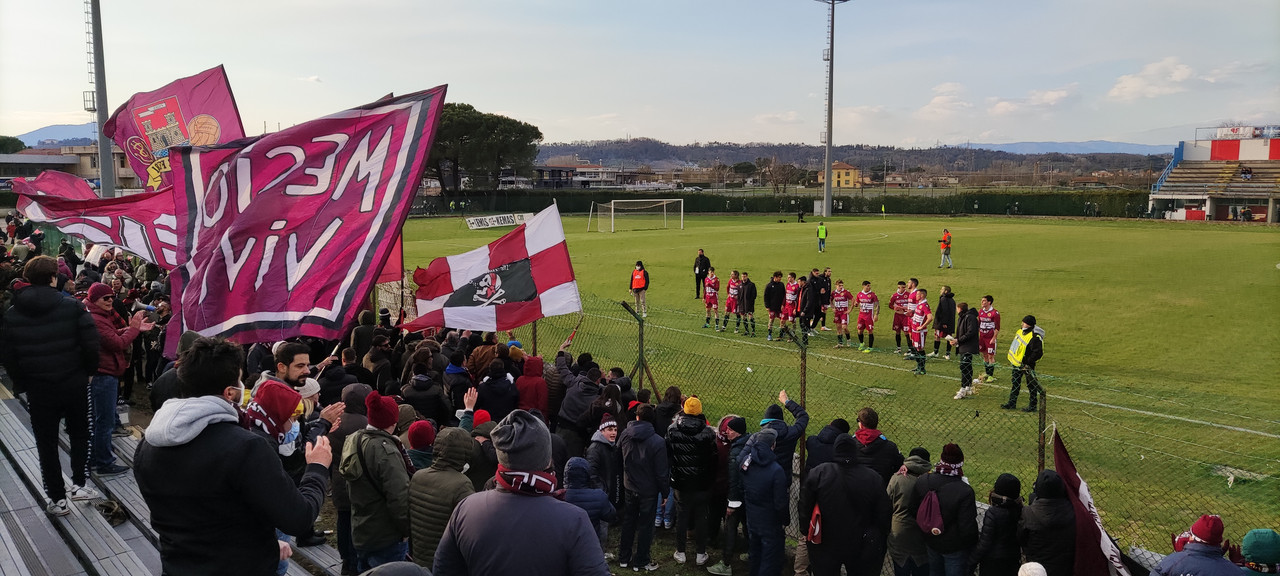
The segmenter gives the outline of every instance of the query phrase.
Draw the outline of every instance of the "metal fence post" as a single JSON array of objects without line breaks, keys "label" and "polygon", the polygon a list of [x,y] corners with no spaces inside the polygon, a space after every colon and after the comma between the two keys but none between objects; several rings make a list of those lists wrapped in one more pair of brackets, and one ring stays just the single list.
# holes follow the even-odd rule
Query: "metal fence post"
[{"label": "metal fence post", "polygon": [[1047,426],[1047,393],[1042,387],[1039,393],[1038,428],[1038,472],[1044,471],[1045,467],[1046,439],[1045,431]]},{"label": "metal fence post", "polygon": [[638,330],[638,351],[636,363],[629,376],[635,383],[638,373],[640,386],[643,388],[645,377],[647,377],[651,388],[656,396],[658,392],[656,382],[652,374],[645,355],[644,332],[645,321],[643,316],[635,311],[631,305],[624,301],[618,303],[629,313],[634,317],[637,322]]},{"label": "metal fence post", "polygon": [[[800,355],[799,390],[799,404],[803,407],[807,407],[807,358],[808,334],[806,330],[802,330],[797,341],[799,348]],[[802,437],[802,441],[798,443],[799,464],[801,473],[805,470],[806,453],[805,448],[806,443]]]},{"label": "metal fence post", "polygon": [[537,320],[534,320],[531,324],[531,337],[532,355],[537,356]]}]

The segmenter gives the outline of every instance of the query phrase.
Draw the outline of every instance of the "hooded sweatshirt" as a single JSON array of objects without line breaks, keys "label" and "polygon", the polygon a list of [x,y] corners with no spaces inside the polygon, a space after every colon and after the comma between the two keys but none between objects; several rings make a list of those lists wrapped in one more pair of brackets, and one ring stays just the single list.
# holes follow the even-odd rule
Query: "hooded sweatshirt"
[{"label": "hooded sweatshirt", "polygon": [[409,506],[411,554],[417,564],[424,566],[432,566],[437,546],[451,515],[459,502],[474,492],[473,482],[461,472],[471,459],[473,439],[461,428],[449,427],[440,431],[433,446],[434,458],[430,467],[414,474],[409,485]]},{"label": "hooded sweatshirt", "polygon": [[893,508],[893,514],[890,534],[888,540],[889,553],[896,567],[904,565],[909,558],[914,559],[917,565],[922,566],[927,564],[928,558],[924,542],[924,535],[916,523],[916,511],[910,508],[910,500],[917,478],[929,472],[931,467],[930,462],[918,456],[912,455],[905,458],[904,470],[891,477],[887,489]]},{"label": "hooded sweatshirt", "polygon": [[589,465],[585,459],[578,457],[573,457],[566,463],[564,501],[583,509],[594,526],[599,526],[600,522],[614,522],[617,517],[615,508],[604,491],[591,485]]},{"label": "hooded sweatshirt", "polygon": [[773,533],[790,524],[788,484],[787,475],[777,463],[777,458],[772,447],[776,437],[772,430],[756,432],[750,437],[738,464],[742,470],[742,477],[747,523],[751,531],[762,530],[762,533]]},{"label": "hooded sweatshirt", "polygon": [[1035,492],[1029,505],[1024,508],[1019,524],[1018,537],[1028,562],[1038,562],[1044,566],[1049,576],[1071,576],[1074,567],[1076,531],[1075,511],[1067,495],[1064,481],[1053,469],[1046,469],[1039,473],[1034,488]]},{"label": "hooded sweatshirt", "polygon": [[881,489],[882,481],[876,472],[861,463],[859,452],[860,443],[848,434],[840,434],[835,441],[833,460],[812,470],[805,479],[799,511],[801,518],[810,518],[815,506],[820,507],[823,518],[823,544],[810,544],[810,554],[830,557],[850,555],[853,549],[861,549],[860,563],[878,566],[882,563],[883,547],[890,529],[892,507],[886,491]]},{"label": "hooded sweatshirt", "polygon": [[488,411],[494,421],[500,421],[516,409],[519,398],[519,392],[509,374],[492,374],[482,380],[478,387],[478,397],[475,408]]},{"label": "hooded sweatshirt", "polygon": [[310,534],[327,490],[328,471],[323,465],[309,464],[297,487],[286,472],[274,448],[260,436],[240,426],[235,408],[217,396],[169,400],[158,410],[134,458],[134,473],[140,492],[151,511],[151,522],[159,537],[163,572],[171,574],[215,575],[230,574],[274,574],[280,558],[275,528],[291,534]]},{"label": "hooded sweatshirt", "polygon": [[544,377],[544,362],[542,358],[537,356],[529,356],[524,360],[523,373],[514,383],[518,393],[517,409],[528,411],[535,409],[539,410],[545,417],[548,413],[548,384]]}]

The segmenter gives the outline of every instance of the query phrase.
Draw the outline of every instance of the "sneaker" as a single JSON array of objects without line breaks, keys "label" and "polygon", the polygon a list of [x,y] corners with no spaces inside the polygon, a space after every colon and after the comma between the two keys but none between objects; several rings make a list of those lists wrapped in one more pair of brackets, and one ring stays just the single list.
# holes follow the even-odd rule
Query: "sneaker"
[{"label": "sneaker", "polygon": [[1024,407],[1021,412],[1032,413],[1037,411],[1037,406],[1035,405],[1030,405],[1025,408]]},{"label": "sneaker", "polygon": [[669,520],[668,520],[663,523],[664,530],[665,529],[669,530],[673,528],[673,522]]},{"label": "sneaker", "polygon": [[740,333],[738,328],[735,328],[734,332],[732,333],[737,334],[739,334]]},{"label": "sneaker", "polygon": [[707,572],[716,576],[732,576],[732,568],[722,560],[721,561],[707,568]]},{"label": "sneaker", "polygon": [[662,527],[663,523],[662,517],[658,516],[659,517],[655,517],[654,526],[656,528]]},{"label": "sneaker", "polygon": [[94,475],[101,477],[108,477],[120,475],[130,470],[130,468],[117,463],[113,463],[108,465],[100,467],[94,470]]},{"label": "sneaker", "polygon": [[955,400],[960,400],[964,399],[966,395],[965,388],[961,387],[957,392],[953,398]]},{"label": "sneaker", "polygon": [[647,312],[643,312],[645,313],[642,313],[642,318],[647,318]]},{"label": "sneaker", "polygon": [[834,345],[833,348],[844,348],[845,346],[844,344],[838,343]]},{"label": "sneaker", "polygon": [[677,562],[681,563],[685,563],[687,558],[685,553],[680,551],[676,551],[673,555],[673,557]]},{"label": "sneaker", "polygon": [[629,564],[629,562],[627,561],[623,561],[619,563],[619,566],[622,568],[627,568]]},{"label": "sneaker", "polygon": [[972,380],[972,383],[970,387],[975,386],[983,382],[980,378],[976,378]]},{"label": "sneaker", "polygon": [[773,341],[773,337],[772,334],[767,334],[767,341]]},{"label": "sneaker", "polygon": [[705,565],[709,558],[709,555],[705,553],[701,553],[696,555],[695,561],[697,566],[701,566]]},{"label": "sneaker", "polygon": [[895,353],[902,353],[902,350],[900,346],[895,348]]},{"label": "sneaker", "polygon": [[611,561],[615,559],[615,554],[606,552],[604,555],[605,560],[607,561]]},{"label": "sneaker", "polygon": [[938,353],[937,352],[933,352],[929,354],[928,357],[934,358],[938,357]]},{"label": "sneaker", "polygon": [[949,360],[951,359],[951,355],[950,354],[946,354],[944,357],[945,360]]},{"label": "sneaker", "polygon": [[1000,408],[1006,410],[1012,410],[1016,408],[1016,405],[1015,405],[1011,403],[1008,403],[1000,405]]},{"label": "sneaker", "polygon": [[820,330],[823,331],[831,331],[831,329],[829,327],[825,326],[821,326]]},{"label": "sneaker", "polygon": [[68,492],[67,497],[73,501],[82,501],[93,500],[102,498],[101,494],[96,489],[85,486],[74,486],[73,484]]},{"label": "sneaker", "polygon": [[[644,566],[644,571],[655,571],[659,569],[659,567],[655,562],[650,562]],[[639,567],[636,567],[635,570],[639,571]]]},{"label": "sneaker", "polygon": [[705,329],[710,327],[710,325],[706,323],[703,323],[705,324],[701,327]]},{"label": "sneaker", "polygon": [[56,516],[65,516],[71,513],[71,509],[68,500],[64,498],[56,502],[52,502],[46,507],[46,511],[49,515]]},{"label": "sneaker", "polygon": [[132,436],[131,430],[125,427],[121,426],[119,427],[115,427],[112,431],[112,437],[125,437]]},{"label": "sneaker", "polygon": [[868,347],[866,349],[865,347],[862,351],[863,354],[868,354],[872,353],[872,348]]}]

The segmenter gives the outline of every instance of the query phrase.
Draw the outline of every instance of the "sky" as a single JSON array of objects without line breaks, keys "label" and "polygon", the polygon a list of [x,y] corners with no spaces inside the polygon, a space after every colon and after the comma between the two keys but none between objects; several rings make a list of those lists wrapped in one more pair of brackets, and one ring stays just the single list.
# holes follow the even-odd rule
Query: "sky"
[{"label": "sky", "polygon": [[[223,63],[249,134],[287,126],[395,94],[449,84],[447,99],[535,124],[549,143],[647,136],[676,144],[715,141],[819,144],[825,121],[827,3],[810,0],[647,0],[638,2],[561,0],[224,0],[217,2],[104,1],[103,34],[109,106],[113,109],[129,96]],[[1280,1],[1263,0],[1061,0],[1050,2],[1019,0],[855,0],[836,6],[834,143],[930,147],[940,143],[1104,140],[1163,145],[1195,138],[1195,129],[1235,120],[1253,125],[1280,124]],[[50,124],[79,124],[94,120],[83,108],[82,92],[88,89],[84,5],[72,0],[0,0],[0,134],[18,135]]]}]

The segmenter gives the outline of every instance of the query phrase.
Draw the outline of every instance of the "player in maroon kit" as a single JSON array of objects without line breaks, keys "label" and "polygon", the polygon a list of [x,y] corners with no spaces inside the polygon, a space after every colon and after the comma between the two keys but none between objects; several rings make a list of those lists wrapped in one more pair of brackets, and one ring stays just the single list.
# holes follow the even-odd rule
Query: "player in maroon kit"
[{"label": "player in maroon kit", "polygon": [[926,333],[933,321],[934,316],[927,299],[927,290],[921,288],[916,291],[919,299],[914,308],[911,319],[909,336],[911,349],[910,353],[916,361],[917,367],[912,373],[919,375],[924,375],[926,357],[924,348]]},{"label": "player in maroon kit", "polygon": [[994,381],[995,355],[998,346],[997,341],[1000,330],[1000,313],[993,307],[994,301],[992,295],[985,295],[981,300],[981,307],[978,312],[979,332],[979,343],[980,353],[984,363],[984,381]]},{"label": "player in maroon kit", "polygon": [[[872,291],[870,281],[863,281],[862,290],[857,294],[856,299],[859,312],[857,322],[859,349],[864,353],[870,353],[874,345],[874,323],[878,319],[879,303],[877,295]],[[864,346],[864,331],[867,339]]]},{"label": "player in maroon kit", "polygon": [[796,273],[793,272],[788,274],[788,278],[785,287],[785,299],[782,314],[782,322],[784,327],[789,325],[793,334],[795,331],[795,322],[798,315],[798,305],[801,287],[797,279]]},{"label": "player in maroon kit", "polygon": [[902,332],[908,329],[909,321],[909,295],[906,287],[906,283],[902,281],[898,281],[896,290],[890,297],[889,302],[889,306],[894,312],[892,327],[895,337],[896,347],[896,353],[902,353]]},{"label": "player in maroon kit", "polygon": [[852,299],[852,294],[844,288],[843,280],[837,280],[833,291],[831,294],[830,306],[833,313],[833,321],[837,335],[837,341],[836,348],[846,347],[844,341],[847,337],[851,341],[848,326],[849,321],[848,318],[850,303]]},{"label": "player in maroon kit", "polygon": [[[921,301],[922,297],[920,293],[921,291],[918,287],[920,282],[915,278],[909,278],[907,285],[907,296],[908,296],[906,308],[909,316],[914,313],[915,306]],[[927,341],[927,332],[924,339],[921,343],[922,347]],[[903,357],[909,357],[911,352],[909,352]],[[910,351],[910,342],[907,343]],[[908,319],[908,327],[910,322]]]},{"label": "player in maroon kit", "polygon": [[738,306],[738,299],[740,287],[739,271],[733,270],[730,278],[727,283],[727,294],[725,305],[723,324],[719,331],[726,330],[730,315],[735,315],[736,319],[735,326],[735,334],[739,333],[742,320],[741,313]]},{"label": "player in maroon kit", "polygon": [[704,290],[706,311],[706,315],[703,328],[707,328],[712,327],[711,321],[714,314],[716,324],[715,328],[718,332],[720,329],[718,325],[720,320],[718,304],[719,301],[718,294],[720,286],[720,282],[715,273],[715,268],[711,267],[708,271],[709,273],[704,282]]}]

